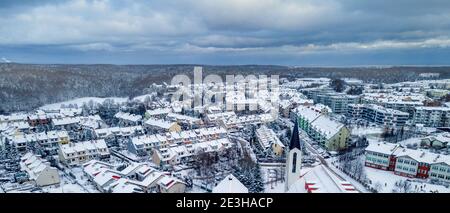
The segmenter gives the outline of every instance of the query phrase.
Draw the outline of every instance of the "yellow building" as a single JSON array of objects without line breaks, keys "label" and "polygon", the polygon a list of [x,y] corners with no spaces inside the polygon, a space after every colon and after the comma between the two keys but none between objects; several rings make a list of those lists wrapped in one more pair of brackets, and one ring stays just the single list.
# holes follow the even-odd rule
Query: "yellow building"
[{"label": "yellow building", "polygon": [[347,148],[347,142],[350,136],[350,132],[345,126],[345,125],[337,121],[333,120],[326,115],[311,108],[307,107],[298,107],[296,111],[299,127],[307,133],[311,138],[328,151],[336,151],[343,150]]},{"label": "yellow building", "polygon": [[270,152],[275,155],[279,156],[283,155],[285,146],[284,145],[279,139],[272,129],[268,128],[268,127],[264,125],[257,129],[256,132],[256,138],[259,143],[260,147],[266,152]]}]

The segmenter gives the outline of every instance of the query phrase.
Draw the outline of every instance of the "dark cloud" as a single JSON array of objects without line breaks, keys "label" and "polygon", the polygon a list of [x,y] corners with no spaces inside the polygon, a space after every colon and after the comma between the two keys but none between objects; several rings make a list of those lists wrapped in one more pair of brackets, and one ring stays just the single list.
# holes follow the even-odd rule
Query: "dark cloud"
[{"label": "dark cloud", "polygon": [[[36,1],[30,0],[20,1],[0,0],[0,39],[1,57],[16,57],[24,62],[36,60],[46,62],[91,62],[95,59],[107,63],[194,63],[254,63],[318,64],[341,63],[350,64],[391,63],[412,64],[416,62],[427,63],[447,63],[443,58],[448,55],[450,44],[450,1],[438,0],[423,1],[419,0],[373,1],[347,0],[218,0],[140,1],[122,0],[111,1],[101,0]],[[96,57],[92,59],[87,56],[103,54],[103,58]],[[383,58],[382,55],[390,56],[389,60]],[[406,57],[409,54],[421,57]]]}]

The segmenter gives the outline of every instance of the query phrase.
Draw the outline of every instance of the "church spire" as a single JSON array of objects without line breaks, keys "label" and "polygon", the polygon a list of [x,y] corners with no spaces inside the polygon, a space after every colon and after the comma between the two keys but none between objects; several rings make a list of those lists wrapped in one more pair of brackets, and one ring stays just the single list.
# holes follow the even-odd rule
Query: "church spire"
[{"label": "church spire", "polygon": [[302,154],[300,140],[299,135],[298,122],[296,119],[289,146],[289,150],[287,156],[285,170],[286,168],[286,175],[285,192],[289,191],[290,187],[296,182],[300,179],[302,158]]},{"label": "church spire", "polygon": [[297,118],[295,121],[294,127],[291,138],[289,146],[290,151],[291,150],[295,148],[299,148],[297,149],[301,150],[299,135],[298,124]]}]

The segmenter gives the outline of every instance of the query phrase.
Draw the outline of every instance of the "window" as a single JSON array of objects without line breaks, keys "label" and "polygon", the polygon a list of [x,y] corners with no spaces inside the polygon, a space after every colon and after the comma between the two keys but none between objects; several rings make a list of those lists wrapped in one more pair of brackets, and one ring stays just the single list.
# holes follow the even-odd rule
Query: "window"
[{"label": "window", "polygon": [[297,153],[293,153],[292,169],[292,173],[296,173],[296,169],[297,159]]}]

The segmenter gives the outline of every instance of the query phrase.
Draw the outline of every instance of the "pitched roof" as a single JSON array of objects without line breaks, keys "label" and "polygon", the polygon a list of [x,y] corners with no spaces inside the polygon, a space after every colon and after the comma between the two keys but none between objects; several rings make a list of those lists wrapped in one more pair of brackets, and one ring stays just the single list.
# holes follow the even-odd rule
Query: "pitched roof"
[{"label": "pitched roof", "polygon": [[295,121],[294,127],[291,138],[289,147],[290,149],[291,150],[295,148],[299,148],[297,149],[301,150],[299,135],[298,124],[297,118]]},{"label": "pitched roof", "polygon": [[234,176],[231,174],[230,174],[221,181],[217,186],[213,188],[212,192],[215,193],[248,193],[248,189]]}]

